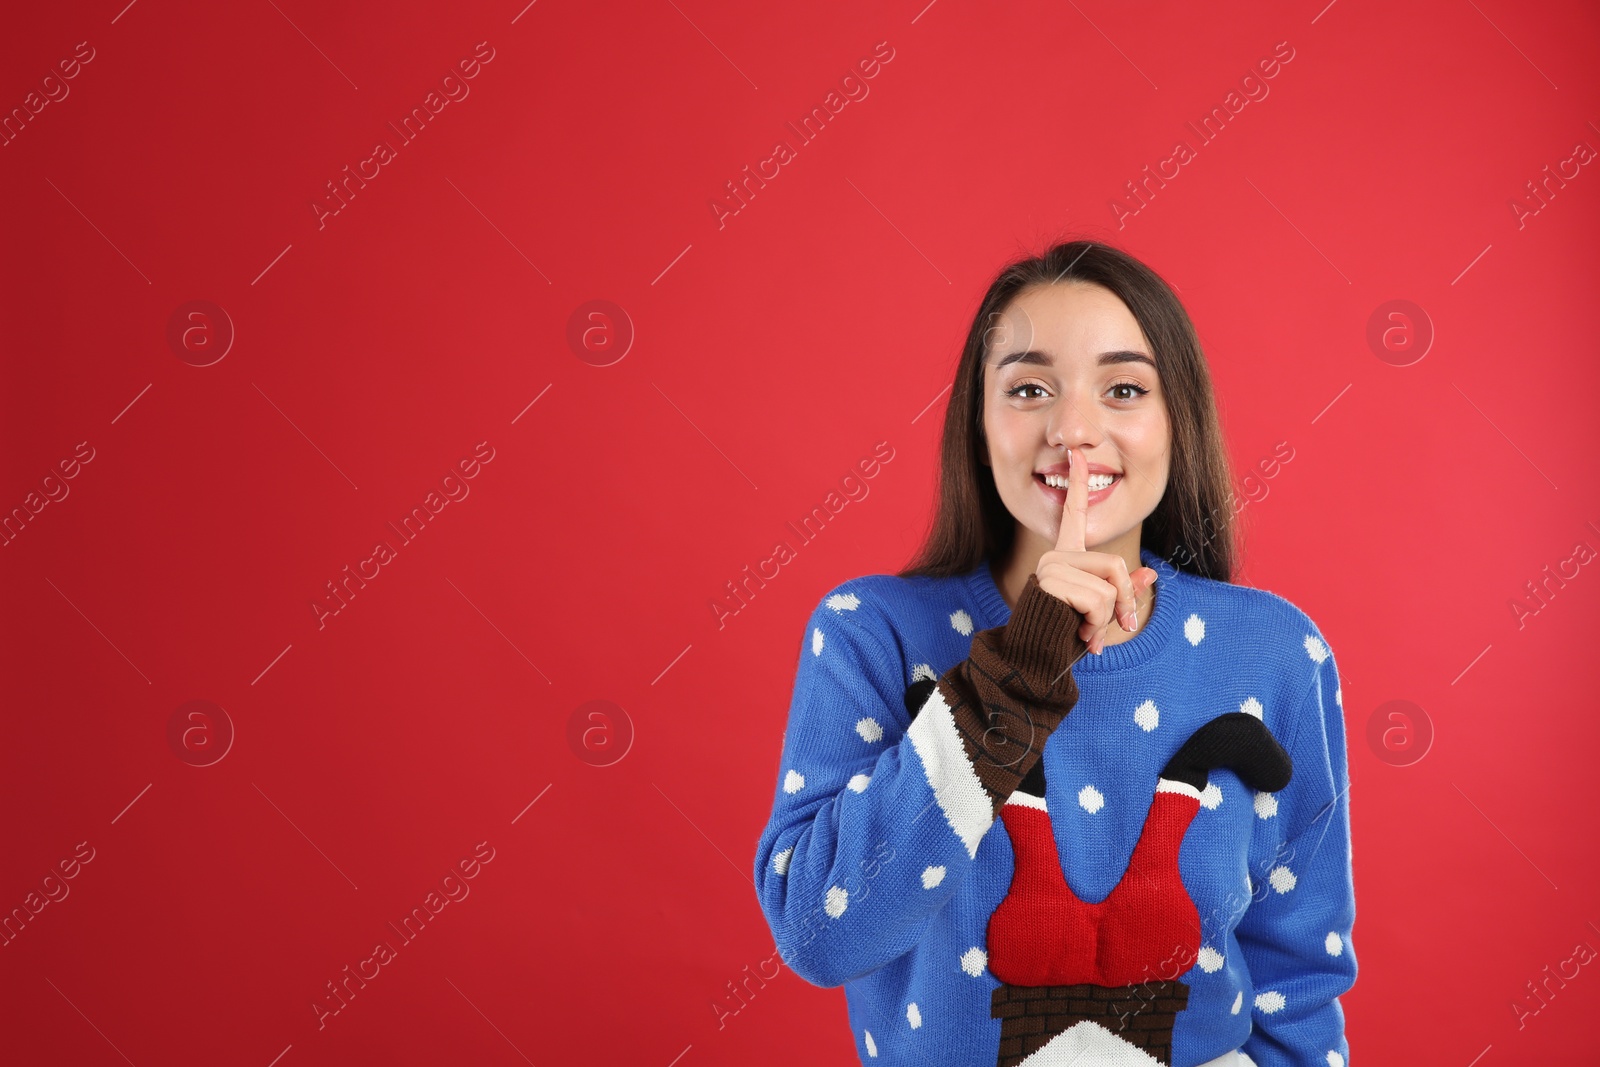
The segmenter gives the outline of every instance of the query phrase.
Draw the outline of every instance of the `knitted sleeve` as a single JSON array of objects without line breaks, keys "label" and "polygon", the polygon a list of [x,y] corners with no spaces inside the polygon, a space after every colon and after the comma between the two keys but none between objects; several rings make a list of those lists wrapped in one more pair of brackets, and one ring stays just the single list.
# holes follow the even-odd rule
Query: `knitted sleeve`
[{"label": "knitted sleeve", "polygon": [[1253,1031],[1241,1049],[1260,1067],[1340,1067],[1349,1061],[1342,1008],[1337,998],[1353,986],[1358,968],[1351,937],[1355,914],[1351,853],[1348,774],[1341,688],[1334,658],[1314,626],[1307,625],[1303,645],[1314,666],[1305,697],[1297,709],[1289,749],[1293,763],[1292,783],[1276,796],[1282,831],[1252,864],[1256,891],[1234,932],[1254,989]]},{"label": "knitted sleeve", "polygon": [[906,668],[881,615],[860,609],[857,596],[834,592],[810,616],[794,688],[772,813],[758,844],[754,870],[758,898],[785,964],[813,985],[840,986],[910,952],[973,866],[978,846],[1006,799],[1038,760],[1046,739],[1077,701],[1078,691],[1068,667],[1087,650],[1077,633],[1082,617],[1069,605],[1043,590],[1031,574],[1008,624],[976,633],[968,657],[940,677],[912,716],[908,711]]}]

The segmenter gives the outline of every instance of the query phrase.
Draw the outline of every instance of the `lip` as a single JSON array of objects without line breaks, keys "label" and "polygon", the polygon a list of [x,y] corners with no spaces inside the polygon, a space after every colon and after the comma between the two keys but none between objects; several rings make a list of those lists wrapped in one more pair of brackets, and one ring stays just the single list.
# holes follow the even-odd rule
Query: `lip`
[{"label": "lip", "polygon": [[[1032,478],[1033,483],[1048,496],[1054,507],[1058,510],[1064,507],[1067,496],[1067,489],[1048,486],[1043,480],[1044,474],[1055,474],[1066,477],[1067,469],[1065,463],[1036,472]],[[1122,473],[1102,465],[1090,463],[1088,470],[1090,474],[1111,474],[1115,476],[1111,484],[1103,489],[1092,491],[1087,495],[1087,505],[1091,507],[1105,501],[1121,483],[1124,477]]]}]

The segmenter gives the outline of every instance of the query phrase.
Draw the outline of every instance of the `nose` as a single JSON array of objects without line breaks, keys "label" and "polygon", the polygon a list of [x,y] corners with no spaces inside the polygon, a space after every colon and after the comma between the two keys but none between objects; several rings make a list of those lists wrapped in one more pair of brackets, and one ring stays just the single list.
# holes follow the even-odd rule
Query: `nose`
[{"label": "nose", "polygon": [[1051,408],[1047,433],[1047,443],[1055,447],[1087,450],[1099,444],[1103,438],[1103,434],[1097,422],[1091,417],[1092,409],[1070,389],[1063,392]]}]

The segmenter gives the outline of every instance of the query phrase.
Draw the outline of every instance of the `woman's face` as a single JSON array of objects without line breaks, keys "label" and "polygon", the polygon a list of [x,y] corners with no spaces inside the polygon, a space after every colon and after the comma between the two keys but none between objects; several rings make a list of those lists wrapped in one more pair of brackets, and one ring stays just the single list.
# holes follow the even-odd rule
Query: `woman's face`
[{"label": "woman's face", "polygon": [[[991,323],[990,352],[984,370],[983,424],[988,458],[1000,496],[1018,524],[1018,549],[1040,554],[1056,545],[1065,495],[1066,447],[1089,462],[1090,490],[1085,548],[1136,556],[1143,520],[1153,512],[1165,491],[1169,470],[1170,423],[1154,355],[1131,311],[1111,291],[1094,284],[1066,283],[1028,287]],[[1048,487],[1042,474],[1059,472],[1061,489]]]}]

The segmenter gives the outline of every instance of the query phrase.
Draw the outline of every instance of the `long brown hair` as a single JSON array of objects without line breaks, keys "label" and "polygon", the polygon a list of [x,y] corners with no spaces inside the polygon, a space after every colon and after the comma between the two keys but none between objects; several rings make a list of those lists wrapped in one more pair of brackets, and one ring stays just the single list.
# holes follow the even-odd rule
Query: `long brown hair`
[{"label": "long brown hair", "polygon": [[1073,240],[1055,244],[1042,254],[1013,261],[993,280],[972,321],[956,372],[941,442],[938,504],[927,537],[910,565],[897,575],[948,577],[969,572],[983,560],[1005,561],[1015,545],[1016,522],[998,494],[992,471],[980,458],[984,395],[982,375],[994,323],[1016,297],[1027,287],[1072,282],[1098,284],[1116,295],[1128,307],[1154,351],[1171,426],[1169,477],[1163,497],[1141,528],[1141,545],[1182,570],[1226,583],[1232,581],[1236,565],[1232,481],[1209,372],[1193,323],[1175,293],[1156,272],[1130,255],[1101,241]]}]

